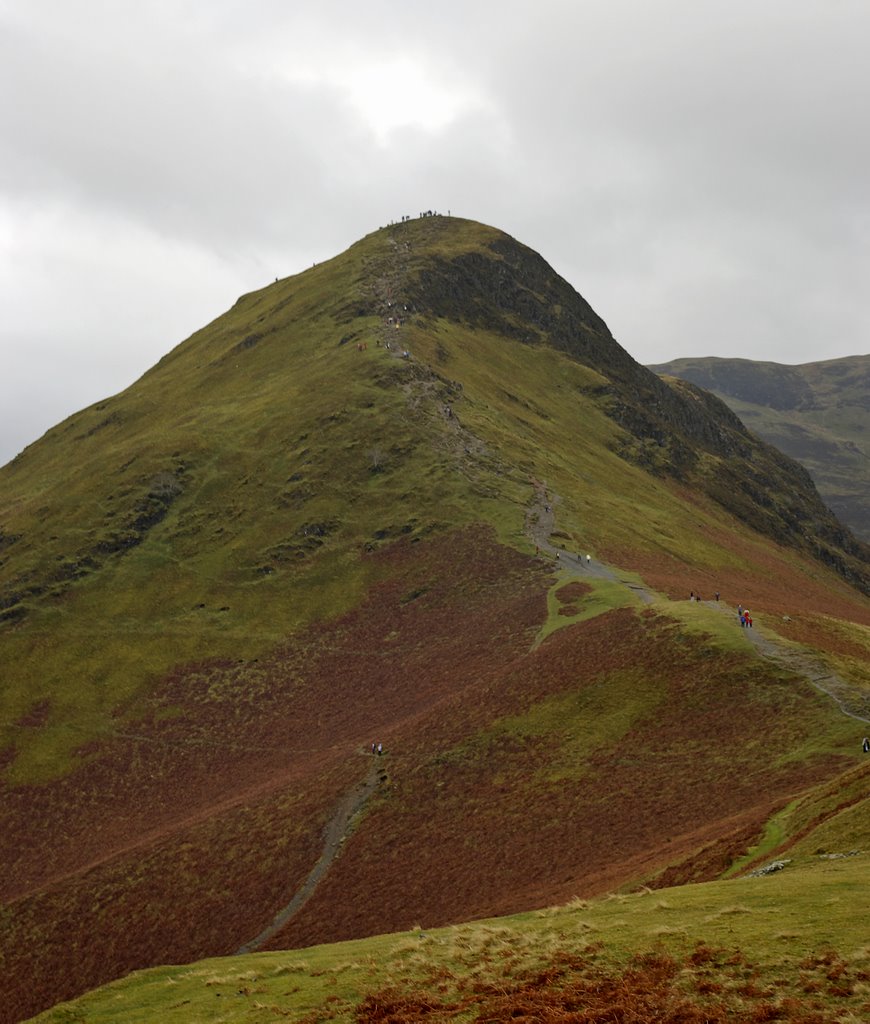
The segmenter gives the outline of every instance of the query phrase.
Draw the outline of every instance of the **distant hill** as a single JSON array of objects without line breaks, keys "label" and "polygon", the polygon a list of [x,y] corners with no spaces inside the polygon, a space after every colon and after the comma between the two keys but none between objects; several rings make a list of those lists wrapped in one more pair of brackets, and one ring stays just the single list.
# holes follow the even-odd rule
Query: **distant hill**
[{"label": "distant hill", "polygon": [[807,467],[823,499],[843,523],[866,542],[870,542],[870,360],[870,354],[793,366],[742,359],[718,358],[686,358],[649,367],[656,373],[682,378],[709,390],[721,398],[755,433]]},{"label": "distant hill", "polygon": [[[683,380],[663,380],[630,359],[592,308],[537,254],[498,230],[458,218],[426,217],[377,230],[331,260],[250,294],[174,349],[130,388],[68,418],[0,470],[0,992],[0,1020],[13,1021],[140,967],[464,921],[622,889],[713,879],[825,827],[850,840],[867,800],[856,779],[863,719],[870,718],[870,552],[825,507],[804,468],[753,435],[717,397]],[[756,626],[742,629],[733,609],[751,607]]]}]

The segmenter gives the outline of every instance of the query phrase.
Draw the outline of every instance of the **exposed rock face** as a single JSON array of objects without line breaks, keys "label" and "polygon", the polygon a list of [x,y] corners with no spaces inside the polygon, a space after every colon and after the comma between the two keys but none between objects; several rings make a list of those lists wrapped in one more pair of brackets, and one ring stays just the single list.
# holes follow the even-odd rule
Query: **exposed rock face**
[{"label": "exposed rock face", "polygon": [[696,458],[690,443],[701,444],[704,449],[724,456],[749,456],[753,442],[742,423],[722,402],[700,390],[680,393],[634,360],[615,340],[603,320],[594,312],[589,304],[534,251],[503,235],[491,247],[492,256],[473,251],[450,260],[436,258],[420,276],[414,302],[419,310],[501,333],[531,345],[545,344],[567,353],[614,382],[604,391],[611,396],[609,411],[613,418],[638,438],[647,438],[669,447],[671,469],[676,475]]},{"label": "exposed rock face", "polygon": [[726,402],[753,432],[807,468],[822,498],[842,522],[867,544],[870,538],[870,462],[865,449],[870,429],[870,354],[794,366],[740,359],[701,357],[680,359],[650,367],[657,373],[680,378],[710,390]]},{"label": "exposed rock face", "polygon": [[784,869],[791,863],[791,859],[775,860],[764,866],[749,873],[749,877],[761,877],[775,873]]},{"label": "exposed rock face", "polygon": [[[529,345],[550,345],[594,369],[610,382],[599,390],[605,411],[629,434],[619,453],[655,473],[671,475],[706,492],[728,510],[777,541],[809,552],[865,591],[870,593],[870,548],[853,537],[824,504],[805,468],[753,435],[725,403],[710,392],[684,380],[666,381],[636,362],[615,340],[604,322],[587,302],[535,252],[505,235],[497,235],[486,252],[470,251],[452,257],[432,256],[419,271],[411,293],[416,311],[499,333]],[[809,400],[808,391],[799,374],[792,374],[782,389],[781,401],[792,405]],[[743,385],[748,394],[759,385],[749,373]],[[701,455],[715,457],[714,467]]]}]

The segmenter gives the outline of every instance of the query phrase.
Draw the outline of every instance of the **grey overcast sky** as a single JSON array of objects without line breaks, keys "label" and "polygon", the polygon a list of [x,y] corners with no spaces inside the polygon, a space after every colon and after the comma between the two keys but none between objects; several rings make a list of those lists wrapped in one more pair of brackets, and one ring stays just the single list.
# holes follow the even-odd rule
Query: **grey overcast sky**
[{"label": "grey overcast sky", "polygon": [[240,294],[336,254],[377,226],[429,207],[494,224],[537,250],[592,304],[625,349],[643,364],[689,355],[718,355],[797,363],[870,352],[870,130],[869,0],[443,0],[19,0],[0,0],[0,465],[73,411],[123,389],[185,337],[229,307]]}]

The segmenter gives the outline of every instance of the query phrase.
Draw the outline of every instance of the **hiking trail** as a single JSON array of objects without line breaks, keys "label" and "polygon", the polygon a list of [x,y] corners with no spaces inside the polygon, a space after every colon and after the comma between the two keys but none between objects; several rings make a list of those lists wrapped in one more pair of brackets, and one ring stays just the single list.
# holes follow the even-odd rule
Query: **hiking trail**
[{"label": "hiking trail", "polygon": [[[870,723],[870,693],[863,693],[825,665],[822,659],[805,650],[800,650],[753,627],[742,629],[737,621],[737,626],[754,646],[758,655],[795,674],[804,678],[817,690],[833,700],[843,714],[858,721]],[[550,538],[555,528],[555,506],[560,500],[558,494],[548,493],[544,483],[532,479],[536,498],[526,512],[526,533],[534,542],[540,551],[556,558],[556,566],[575,574],[579,579],[588,578],[605,579],[620,583],[630,589],[645,603],[650,604],[662,598],[637,583],[622,577],[619,571],[593,559],[587,562],[585,552],[574,553],[552,544]],[[724,603],[708,600],[703,603],[724,614],[736,616],[736,611]]]},{"label": "hiking trail", "polygon": [[557,494],[549,495],[543,483],[533,479],[532,483],[535,490],[535,500],[526,513],[526,532],[540,550],[556,558],[558,566],[577,574],[579,578],[591,578],[604,579],[619,583],[631,590],[646,604],[652,604],[657,598],[653,593],[641,585],[620,575],[619,571],[593,558],[587,561],[587,552],[573,552],[553,545],[550,540],[555,528],[555,506],[561,500]]},{"label": "hiking trail", "polygon": [[[415,367],[404,384],[409,410],[419,416],[427,406],[443,419],[442,443],[455,456],[458,470],[474,483],[481,465],[488,463],[490,469],[500,473],[507,470],[481,440],[463,426],[452,404],[461,401],[461,393],[448,396],[449,382],[430,369]],[[555,508],[562,499],[533,477],[534,498],[525,515],[525,533],[535,544],[539,552],[553,558],[557,566],[578,578],[610,580],[627,588],[644,604],[651,605],[663,598],[622,571],[591,557],[589,551],[572,551],[555,545],[551,539],[555,534]],[[382,319],[377,332],[377,346],[395,358],[403,358],[404,347],[396,343],[396,336],[405,334],[400,327],[415,320],[415,308],[405,295],[410,261],[411,245],[400,232],[392,234],[389,254],[373,263],[370,291]],[[843,714],[862,722],[870,722],[870,697],[845,681],[809,651],[798,650],[788,644],[753,627],[746,630],[747,637],[760,656],[809,681],[812,686],[834,701]],[[705,604],[725,615],[733,611],[725,604],[707,600]]]},{"label": "hiking trail", "polygon": [[358,782],[342,796],[324,830],[324,844],[322,853],[305,880],[287,904],[276,913],[270,924],[257,935],[238,949],[234,955],[242,955],[258,951],[292,919],[314,894],[317,886],[338,856],[344,843],[353,833],[357,818],[375,791],[387,778],[381,757],[370,755],[372,763],[365,778]]},{"label": "hiking trail", "polygon": [[[394,379],[404,394],[409,415],[415,419],[438,423],[438,429],[432,433],[433,445],[449,454],[457,471],[476,486],[485,487],[484,478],[487,472],[506,474],[509,468],[487,444],[463,423],[460,414],[464,397],[461,384],[451,380],[426,363],[417,360],[410,348],[413,328],[420,318],[410,291],[412,244],[406,236],[403,224],[392,225],[387,253],[366,259],[368,278],[363,295],[371,303],[380,322],[374,329],[372,354],[404,365],[404,372]],[[389,450],[385,448],[376,452],[378,462],[389,458]],[[360,341],[364,351],[368,352],[367,341]]]},{"label": "hiking trail", "polygon": [[759,655],[796,674],[803,676],[818,690],[833,700],[844,714],[859,721],[870,723],[870,694],[860,692],[827,667],[822,660],[806,650],[798,650],[761,633],[754,626],[745,629],[748,638],[754,645]]}]

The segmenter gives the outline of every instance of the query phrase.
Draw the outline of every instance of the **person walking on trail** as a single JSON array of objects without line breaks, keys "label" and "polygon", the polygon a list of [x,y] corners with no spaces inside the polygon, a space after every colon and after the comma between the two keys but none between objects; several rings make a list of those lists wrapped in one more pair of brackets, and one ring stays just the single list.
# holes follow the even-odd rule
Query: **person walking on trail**
[{"label": "person walking on trail", "polygon": [[864,737],[862,745],[862,749],[864,753],[870,753],[870,738]]},{"label": "person walking on trail", "polygon": [[382,743],[379,742],[377,745],[377,754],[378,756],[382,755],[383,751],[383,747]]},{"label": "person walking on trail", "polygon": [[588,567],[591,563],[591,555],[587,553],[586,558],[586,563]]}]

